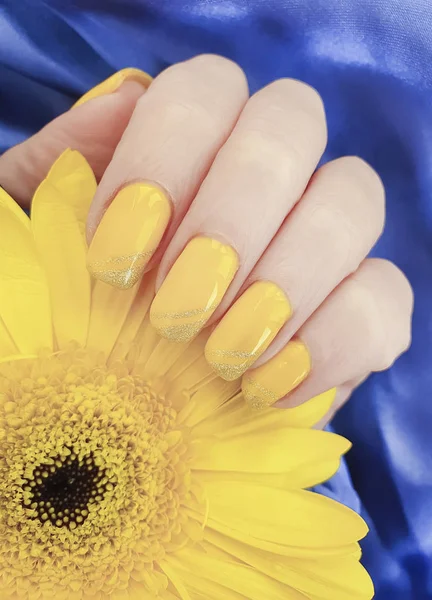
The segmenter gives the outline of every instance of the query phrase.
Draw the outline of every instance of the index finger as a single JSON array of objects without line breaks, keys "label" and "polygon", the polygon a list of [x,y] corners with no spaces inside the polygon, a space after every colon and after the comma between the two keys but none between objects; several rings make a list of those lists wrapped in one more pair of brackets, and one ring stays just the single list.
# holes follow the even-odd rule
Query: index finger
[{"label": "index finger", "polygon": [[169,68],[156,78],[146,93],[139,101],[130,122],[102,179],[92,205],[88,219],[88,237],[92,239],[88,257],[89,269],[96,278],[121,288],[128,288],[135,284],[150,266],[150,262],[157,249],[160,256],[181,221],[219,149],[230,133],[248,97],[247,81],[240,67],[228,60],[217,56],[201,56]]}]

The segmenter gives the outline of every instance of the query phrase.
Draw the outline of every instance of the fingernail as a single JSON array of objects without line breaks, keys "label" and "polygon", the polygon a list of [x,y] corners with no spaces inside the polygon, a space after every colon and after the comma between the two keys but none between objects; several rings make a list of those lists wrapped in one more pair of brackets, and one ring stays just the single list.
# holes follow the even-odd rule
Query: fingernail
[{"label": "fingernail", "polygon": [[115,92],[126,81],[135,81],[141,84],[146,90],[152,81],[152,77],[140,69],[132,68],[126,68],[117,72],[90,90],[85,94],[74,104],[72,108],[78,107],[92,99]]},{"label": "fingernail", "polygon": [[163,337],[176,342],[186,342],[192,339],[204,326],[218,306],[235,275],[238,268],[238,257],[233,248],[216,240],[205,237],[196,237],[189,242],[171,269],[158,292],[152,304],[150,315],[151,323]]},{"label": "fingernail", "polygon": [[263,365],[251,370],[243,376],[242,389],[245,400],[253,409],[263,409],[272,405],[295,389],[309,374],[311,367],[311,361],[309,353],[305,345],[300,340],[292,340],[275,356]]},{"label": "fingernail", "polygon": [[224,379],[230,381],[237,379],[258,359],[267,348],[291,315],[291,308],[285,294],[275,283],[260,281],[251,285],[234,304],[224,317],[211,335],[206,345],[205,356],[211,367]]},{"label": "fingernail", "polygon": [[127,289],[133,286],[141,277],[147,265],[158,246],[169,222],[171,214],[171,203],[166,195],[160,188],[148,183],[133,183],[120,190],[104,214],[90,245],[87,262],[90,273],[97,279],[121,289]]}]

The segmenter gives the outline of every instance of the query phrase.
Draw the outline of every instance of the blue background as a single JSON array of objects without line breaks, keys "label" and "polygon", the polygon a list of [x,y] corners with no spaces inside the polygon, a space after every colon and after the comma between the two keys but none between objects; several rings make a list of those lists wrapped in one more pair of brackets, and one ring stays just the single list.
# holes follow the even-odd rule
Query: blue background
[{"label": "blue background", "polygon": [[372,254],[392,259],[408,275],[416,294],[412,349],[400,359],[390,371],[372,376],[335,420],[334,427],[355,443],[340,473],[322,490],[361,511],[371,526],[371,533],[364,544],[364,562],[374,578],[378,600],[432,599],[432,398],[432,343],[432,197],[432,5],[430,0],[200,0],[49,0],[42,2],[23,0],[2,0],[0,8],[0,146],[1,152],[38,130],[41,126],[66,109],[89,88],[122,67],[136,66],[155,75],[168,65],[203,52],[215,52],[236,60],[246,71],[252,91],[277,78],[287,76],[302,79],[318,89],[326,104],[330,137],[324,160],[355,153],[370,162],[380,174],[387,189],[388,217],[385,233]]}]

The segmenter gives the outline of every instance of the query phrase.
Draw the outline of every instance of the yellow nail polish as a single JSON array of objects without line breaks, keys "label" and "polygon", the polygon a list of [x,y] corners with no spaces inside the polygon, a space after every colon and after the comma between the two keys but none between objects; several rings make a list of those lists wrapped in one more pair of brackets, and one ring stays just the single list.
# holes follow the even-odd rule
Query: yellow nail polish
[{"label": "yellow nail polish", "polygon": [[120,190],[106,211],[96,231],[89,248],[87,261],[89,270],[95,278],[122,289],[130,288],[140,279],[148,263],[158,246],[169,222],[171,214],[171,202],[161,189],[149,183],[133,183]]},{"label": "yellow nail polish", "polygon": [[291,307],[285,294],[275,283],[260,281],[251,285],[234,304],[223,318],[210,337],[206,345],[205,352],[206,358],[212,368],[223,378],[229,381],[239,378],[257,359],[267,348],[291,315]]},{"label": "yellow nail polish", "polygon": [[153,301],[150,314],[151,323],[161,335],[173,341],[180,342],[186,342],[193,338],[203,327],[218,306],[235,275],[238,268],[238,257],[236,253],[230,246],[206,237],[196,237],[189,242],[171,269]]},{"label": "yellow nail polish", "polygon": [[311,361],[309,353],[305,345],[300,340],[292,340],[275,356],[263,365],[249,371],[243,376],[242,389],[245,400],[253,409],[262,409],[270,406],[289,393],[301,383],[309,374],[311,367]]},{"label": "yellow nail polish", "polygon": [[115,92],[125,81],[135,81],[143,85],[144,88],[148,88],[152,81],[152,77],[140,69],[132,68],[126,68],[117,72],[90,90],[85,94],[74,104],[72,108],[78,107],[92,99]]}]

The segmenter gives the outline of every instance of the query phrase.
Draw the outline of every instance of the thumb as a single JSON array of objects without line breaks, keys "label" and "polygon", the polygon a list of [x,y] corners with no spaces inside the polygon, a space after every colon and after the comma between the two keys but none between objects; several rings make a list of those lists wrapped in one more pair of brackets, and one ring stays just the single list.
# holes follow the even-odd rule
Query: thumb
[{"label": "thumb", "polygon": [[[120,72],[84,96],[72,109],[56,118],[35,135],[4,153],[0,158],[0,185],[18,202],[24,207],[28,207],[35,190],[60,154],[69,147],[82,153],[90,164],[98,180],[102,175],[110,160],[135,107],[137,101],[148,85],[150,78],[143,73],[142,79],[136,78],[136,71],[131,69]],[[134,71],[134,80],[128,80],[127,75],[128,71]],[[113,80],[118,82],[119,88],[113,90]]]}]

